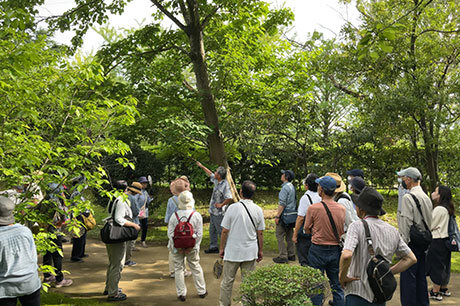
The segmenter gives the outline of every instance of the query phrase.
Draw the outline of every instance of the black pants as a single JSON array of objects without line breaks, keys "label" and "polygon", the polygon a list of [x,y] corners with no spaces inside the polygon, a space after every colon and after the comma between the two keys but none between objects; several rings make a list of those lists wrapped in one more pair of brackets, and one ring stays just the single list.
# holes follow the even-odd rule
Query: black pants
[{"label": "black pants", "polygon": [[[43,264],[53,266],[55,269],[56,277],[56,281],[59,282],[63,280],[62,265],[62,261],[63,257],[60,255],[58,251],[52,253],[48,251],[43,257]],[[61,250],[62,251],[63,250],[62,245],[62,236],[58,234],[57,233],[57,238],[53,240],[52,240]],[[51,276],[52,274],[48,273],[44,273],[44,277],[46,278]]]},{"label": "black pants", "polygon": [[298,233],[296,247],[298,259],[301,266],[309,266],[308,255],[311,244],[311,234],[306,234],[303,232],[303,228],[301,228]]},{"label": "black pants", "polygon": [[72,241],[73,245],[71,255],[71,260],[77,260],[83,258],[85,253],[86,239],[86,229],[85,232],[81,237],[77,238],[73,238]]},{"label": "black pants", "polygon": [[138,220],[140,221],[140,226],[142,231],[141,236],[141,241],[145,241],[147,235],[148,225],[148,218]]},{"label": "black pants", "polygon": [[39,306],[41,302],[40,289],[29,295],[18,297],[12,298],[8,298],[0,299],[0,305],[5,306],[16,306],[17,304],[17,300],[19,300],[20,304],[23,306]]}]

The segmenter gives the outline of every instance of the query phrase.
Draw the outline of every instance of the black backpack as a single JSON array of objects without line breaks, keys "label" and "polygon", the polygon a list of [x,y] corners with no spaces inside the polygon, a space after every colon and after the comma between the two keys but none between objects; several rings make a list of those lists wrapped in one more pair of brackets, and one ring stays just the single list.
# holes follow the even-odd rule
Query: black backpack
[{"label": "black backpack", "polygon": [[390,268],[390,264],[383,256],[379,255],[375,255],[372,240],[370,234],[368,223],[363,219],[362,220],[365,231],[366,239],[368,246],[368,250],[371,257],[366,270],[368,277],[369,284],[374,294],[374,298],[373,302],[381,304],[391,299],[397,287],[397,282]]},{"label": "black backpack", "polygon": [[409,246],[421,251],[427,250],[432,241],[432,234],[425,220],[422,212],[420,203],[416,196],[410,193],[410,194],[415,202],[418,210],[421,215],[422,220],[423,224],[423,227],[418,224],[417,225],[414,221],[410,228],[410,239]]}]

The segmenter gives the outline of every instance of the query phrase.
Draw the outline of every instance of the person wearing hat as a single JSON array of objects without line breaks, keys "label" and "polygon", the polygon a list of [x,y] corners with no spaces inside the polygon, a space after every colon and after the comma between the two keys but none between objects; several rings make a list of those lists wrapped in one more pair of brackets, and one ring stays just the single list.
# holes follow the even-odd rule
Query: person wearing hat
[{"label": "person wearing hat", "polygon": [[[328,277],[333,296],[333,305],[343,305],[344,301],[344,292],[340,285],[338,276],[339,270],[339,261],[341,250],[339,238],[344,232],[344,228],[346,209],[340,204],[333,200],[334,193],[337,187],[336,180],[330,176],[325,176],[315,180],[319,184],[318,193],[322,200],[320,203],[315,203],[308,208],[304,226],[304,232],[308,234],[312,233],[312,244],[309,251],[308,257],[309,265],[326,273]],[[310,297],[313,305],[322,305],[323,301],[323,294]],[[329,210],[332,220],[329,217],[328,212]]]},{"label": "person wearing hat", "polygon": [[233,199],[232,193],[228,182],[226,179],[227,171],[223,166],[219,166],[214,173],[197,161],[196,163],[209,177],[214,186],[209,206],[210,220],[209,230],[210,244],[209,248],[203,252],[207,254],[212,253],[219,253],[219,246],[218,241],[221,235],[222,229],[221,225],[224,214],[224,207],[232,203]]},{"label": "person wearing hat", "polygon": [[294,178],[294,172],[290,170],[281,170],[281,174],[282,187],[279,196],[279,203],[277,213],[275,218],[276,230],[276,235],[278,246],[279,256],[272,259],[275,263],[286,263],[289,261],[295,261],[295,248],[293,240],[293,228],[287,227],[281,222],[281,216],[285,210],[296,211],[296,191],[292,181]]},{"label": "person wearing hat", "polygon": [[[368,224],[374,250],[390,263],[395,253],[400,260],[391,268],[393,275],[404,271],[417,262],[414,254],[402,239],[397,229],[378,218],[386,212],[382,209],[383,199],[381,194],[371,187],[365,187],[359,195],[355,203],[357,207],[357,212],[360,219],[364,219]],[[345,305],[384,305],[373,303],[374,294],[369,284],[367,274],[367,265],[371,258],[368,248],[363,222],[354,222],[349,226],[344,246],[340,260],[340,266],[339,279],[341,284],[345,289]]]},{"label": "person wearing hat", "polygon": [[[190,183],[187,176],[181,176],[170,183],[170,189],[172,196],[168,199],[166,212],[164,221],[167,225],[171,217],[178,209],[179,204],[178,199],[178,195],[184,191],[190,191]],[[175,278],[174,262],[173,255],[171,251],[170,245],[168,243],[169,259],[169,274],[171,278]],[[185,263],[184,265],[184,273],[185,277],[191,276],[193,274],[189,271],[185,270]]]},{"label": "person wearing hat", "polygon": [[351,198],[354,205],[355,208],[356,206],[355,204],[358,197],[361,192],[366,186],[366,182],[360,177],[354,177],[350,180],[349,181],[350,183],[349,188],[352,192]]},{"label": "person wearing hat", "polygon": [[[401,274],[400,281],[400,291],[401,303],[403,306],[410,305],[418,306],[429,305],[428,291],[427,286],[425,262],[425,251],[411,243],[410,233],[410,229],[413,224],[417,224],[419,228],[424,229],[423,219],[430,230],[431,229],[432,213],[432,203],[430,199],[423,190],[420,185],[422,176],[419,170],[413,167],[409,167],[396,173],[402,178],[402,186],[410,192],[402,197],[401,210],[397,214],[399,232],[404,240],[409,246],[414,253],[417,259],[417,263]],[[420,204],[422,214],[420,214],[413,196],[417,199]]]},{"label": "person wearing hat", "polygon": [[293,242],[295,243],[296,247],[299,264],[302,266],[308,266],[308,255],[311,244],[311,234],[305,234],[303,227],[308,207],[315,203],[321,202],[321,198],[318,194],[317,190],[318,184],[316,183],[317,175],[313,173],[309,173],[304,180],[304,187],[306,191],[304,195],[300,198],[299,204],[296,223],[293,234]]},{"label": "person wearing hat", "polygon": [[345,227],[344,226],[345,233],[349,225],[353,222],[359,219],[357,215],[356,211],[353,205],[351,196],[346,192],[346,186],[342,179],[340,175],[336,173],[329,172],[324,175],[329,176],[333,178],[336,182],[336,188],[334,196],[334,201],[342,205],[346,208]]},{"label": "person wearing hat", "polygon": [[[203,234],[203,226],[202,217],[199,212],[195,211],[194,208],[195,201],[191,192],[187,190],[182,192],[178,196],[178,209],[171,217],[168,223],[168,229],[169,247],[173,255],[175,274],[175,283],[177,296],[180,301],[186,301],[187,290],[184,279],[184,272],[185,268],[184,259],[186,259],[190,267],[197,292],[200,298],[205,298],[207,295],[206,285],[202,268],[199,262],[199,255],[200,245]],[[184,250],[174,248],[174,243],[173,241],[175,229],[179,222],[179,220],[183,221],[190,218],[189,222],[193,228],[193,233],[195,240],[195,245],[193,248]]]},{"label": "person wearing hat", "polygon": [[[120,242],[122,243],[106,244],[106,248],[109,262],[106,275],[106,281],[104,295],[108,295],[107,301],[121,301],[127,298],[126,294],[122,293],[118,286],[121,276],[121,272],[124,266],[126,251],[126,242]],[[108,213],[112,215],[114,220],[119,226],[133,227],[138,231],[140,231],[140,225],[126,219],[126,217],[133,218],[133,213],[130,206],[131,204],[129,200],[125,196],[121,195],[108,205]],[[117,181],[114,187],[119,191],[123,191],[128,196],[138,194],[140,194],[140,188],[137,188],[136,185],[128,187],[125,181]]]},{"label": "person wearing hat", "polygon": [[[130,203],[130,208],[132,212],[132,216],[133,222],[140,226],[140,221],[138,217],[140,207],[139,206],[139,197],[142,193],[142,184],[138,182],[133,182],[128,188],[129,192],[128,195],[128,199]],[[130,266],[135,266],[137,263],[131,259],[133,251],[139,251],[135,246],[135,240],[131,240],[126,242],[126,249],[125,266],[129,267]]]},{"label": "person wearing hat", "polygon": [[363,179],[364,179],[364,174],[363,170],[359,169],[353,169],[346,172],[346,173],[348,176],[348,181],[350,181],[355,177],[359,177]]},{"label": "person wearing hat", "polygon": [[0,305],[16,305],[18,299],[21,305],[40,306],[40,299],[41,282],[38,274],[37,253],[32,233],[27,227],[19,224],[15,224],[15,219],[13,214],[15,205],[11,200],[4,196],[0,196]]},{"label": "person wearing hat", "polygon": [[141,228],[142,229],[141,236],[141,245],[146,249],[147,245],[145,241],[146,239],[148,228],[148,206],[152,199],[149,194],[147,190],[149,183],[148,179],[144,176],[141,176],[138,181],[142,186],[142,192],[137,198],[137,204],[140,212],[143,207],[145,207],[145,214],[143,218],[139,219]]}]

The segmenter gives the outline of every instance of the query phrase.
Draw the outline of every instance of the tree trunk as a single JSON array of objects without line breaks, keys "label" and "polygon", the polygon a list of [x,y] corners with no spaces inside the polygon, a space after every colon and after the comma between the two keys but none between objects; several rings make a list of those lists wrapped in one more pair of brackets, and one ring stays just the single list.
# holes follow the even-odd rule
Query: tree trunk
[{"label": "tree trunk", "polygon": [[190,42],[191,58],[196,79],[197,88],[204,116],[204,122],[212,130],[207,136],[210,153],[210,158],[213,163],[223,166],[227,169],[227,178],[235,201],[239,201],[239,195],[232,177],[228,163],[223,140],[221,136],[217,111],[214,97],[211,89],[209,76],[206,63],[203,36],[200,21],[197,10],[190,10],[191,16],[190,20],[188,37]]}]

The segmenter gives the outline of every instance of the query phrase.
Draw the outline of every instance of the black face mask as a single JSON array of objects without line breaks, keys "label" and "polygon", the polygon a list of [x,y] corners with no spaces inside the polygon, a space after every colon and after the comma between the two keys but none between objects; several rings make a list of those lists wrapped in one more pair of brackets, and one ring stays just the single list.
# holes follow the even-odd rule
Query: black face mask
[{"label": "black face mask", "polygon": [[403,180],[401,184],[404,189],[408,189],[407,186],[406,182]]}]

